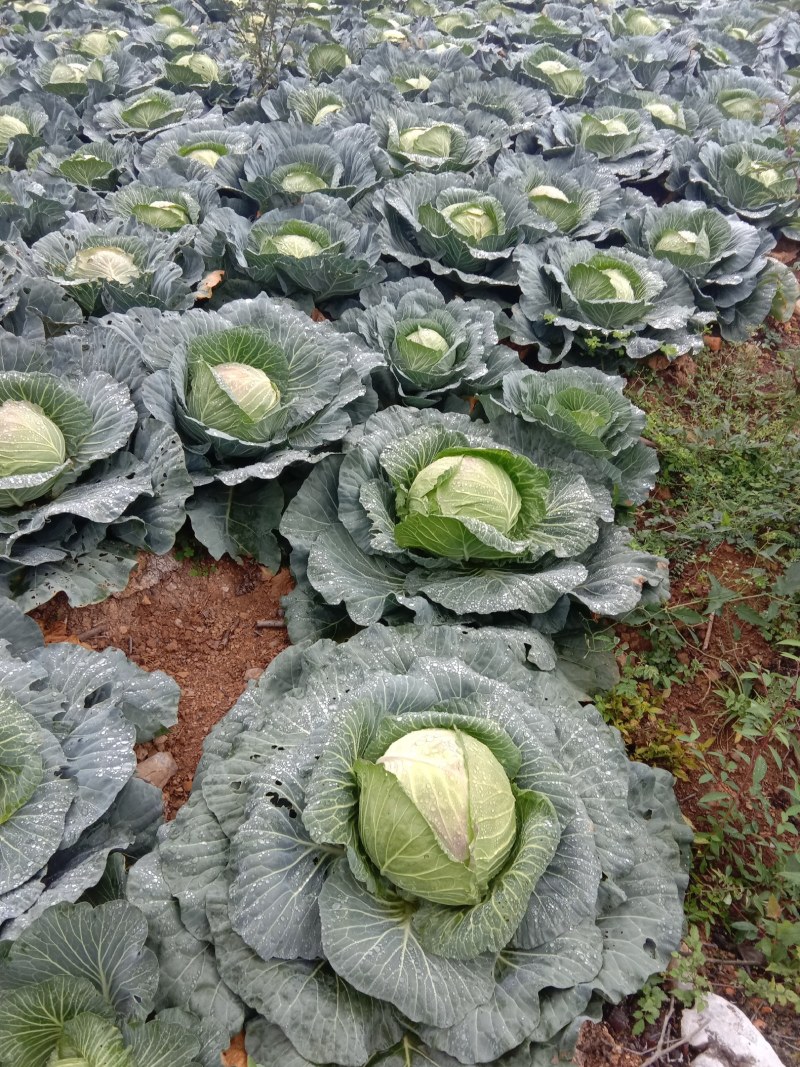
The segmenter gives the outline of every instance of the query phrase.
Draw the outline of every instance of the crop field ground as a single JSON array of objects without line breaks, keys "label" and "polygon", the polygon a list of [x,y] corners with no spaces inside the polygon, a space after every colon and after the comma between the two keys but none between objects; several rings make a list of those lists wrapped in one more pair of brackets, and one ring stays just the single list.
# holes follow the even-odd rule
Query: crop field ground
[{"label": "crop field ground", "polygon": [[[638,1067],[666,1048],[656,1063],[675,1065],[691,1062],[679,1040],[679,1008],[712,989],[739,1003],[789,1064],[800,1060],[800,867],[797,820],[800,815],[800,558],[797,547],[800,533],[800,338],[795,320],[785,326],[769,325],[750,343],[709,347],[697,357],[633,373],[626,393],[648,412],[648,435],[658,450],[662,469],[656,489],[635,520],[639,544],[672,560],[672,596],[665,606],[610,628],[622,678],[598,704],[607,721],[621,731],[631,757],[664,767],[676,775],[681,806],[697,833],[694,870],[687,903],[688,933],[667,980],[659,979],[611,1011],[603,1024],[586,1024],[578,1048],[581,1067]],[[159,741],[140,746],[139,757],[169,750],[180,768],[165,789],[167,814],[172,817],[187,798],[204,737],[246,686],[288,644],[280,622],[280,598],[292,587],[289,572],[215,561],[188,534],[175,554],[161,559],[146,556],[126,592],[95,606],[71,610],[60,597],[35,613],[49,641],[78,640],[95,649],[119,646],[144,668],[166,670],[182,684],[180,722]],[[230,1067],[245,1067],[244,1052],[231,1049]],[[692,985],[688,996],[671,982]]]},{"label": "crop field ground", "polygon": [[800,1064],[800,0],[603,0],[597,3],[495,0],[298,0],[0,0],[0,1067],[690,1067],[681,1014],[716,992],[741,1007],[788,1067]]}]

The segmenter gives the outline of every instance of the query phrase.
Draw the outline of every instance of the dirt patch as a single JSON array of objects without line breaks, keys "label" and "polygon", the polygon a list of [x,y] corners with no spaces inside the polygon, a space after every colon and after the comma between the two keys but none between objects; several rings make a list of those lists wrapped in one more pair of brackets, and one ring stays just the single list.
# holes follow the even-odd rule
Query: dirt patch
[{"label": "dirt patch", "polygon": [[[280,627],[280,598],[291,589],[291,577],[285,569],[275,575],[255,564],[238,565],[229,560],[193,559],[180,562],[171,557],[143,557],[127,589],[100,604],[71,609],[62,595],[33,613],[49,641],[73,640],[99,650],[115,645],[146,670],[160,669],[172,675],[182,688],[178,724],[164,736],[136,749],[140,761],[157,750],[171,753],[179,768],[164,790],[166,816],[171,819],[188,797],[205,736],[230,708],[248,684],[288,643],[285,629]],[[278,623],[277,627],[258,627],[262,621]]]}]

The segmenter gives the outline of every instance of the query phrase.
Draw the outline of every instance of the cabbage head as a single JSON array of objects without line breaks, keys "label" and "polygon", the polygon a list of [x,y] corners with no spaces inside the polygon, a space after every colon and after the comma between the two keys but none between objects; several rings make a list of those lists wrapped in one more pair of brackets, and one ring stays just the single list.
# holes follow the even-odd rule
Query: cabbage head
[{"label": "cabbage head", "polygon": [[214,187],[237,187],[244,168],[244,159],[253,146],[255,134],[248,126],[221,126],[218,122],[195,120],[167,130],[158,134],[141,146],[138,157],[140,170],[166,168],[191,181],[199,181]]},{"label": "cabbage head", "polygon": [[246,1048],[256,1062],[346,1065],[521,1064],[543,1067],[570,1055],[580,1022],[633,991],[666,965],[681,939],[690,829],[681,817],[668,772],[628,761],[621,740],[592,706],[579,705],[560,678],[531,668],[520,632],[489,627],[476,631],[454,626],[372,627],[343,644],[325,641],[283,652],[208,737],[190,800],[164,834],[156,851],[135,864],[128,881],[128,898],[149,917],[151,943],[171,977],[162,995],[235,1034],[245,1019]]},{"label": "cabbage head", "polygon": [[775,242],[769,233],[699,202],[688,201],[659,208],[652,207],[624,221],[623,229],[633,251],[674,264],[692,285],[698,307],[705,312],[716,315],[722,336],[729,341],[745,341],[770,315],[786,320],[792,316],[800,291],[795,276],[787,266],[767,256]]},{"label": "cabbage head", "polygon": [[502,123],[488,115],[477,112],[463,112],[455,108],[431,103],[405,102],[400,105],[387,101],[374,108],[369,122],[377,134],[384,161],[383,170],[387,176],[412,171],[435,173],[450,171],[470,171],[497,152],[505,131]]},{"label": "cabbage head", "polygon": [[80,187],[104,190],[114,188],[121,172],[130,154],[127,145],[100,141],[81,146],[71,152],[65,153],[64,149],[45,154],[45,160],[57,174]]},{"label": "cabbage head", "polygon": [[175,681],[161,672],[146,673],[114,648],[98,653],[67,642],[46,645],[37,626],[8,600],[0,597],[0,750],[3,754],[0,799],[0,940],[14,940],[42,913],[62,901],[74,901],[101,880],[110,857],[116,853],[140,854],[151,846],[162,814],[161,790],[134,776],[136,765],[134,745],[176,723],[179,691]]},{"label": "cabbage head", "polygon": [[377,407],[377,398],[368,384],[369,373],[383,358],[325,323],[315,323],[291,304],[261,296],[255,299],[227,302],[220,311],[153,314],[137,322],[126,316],[114,315],[95,334],[97,343],[109,345],[134,367],[144,359],[149,369],[141,391],[143,405],[154,418],[179,434],[196,492],[188,506],[195,535],[218,558],[228,551],[234,558],[246,553],[277,569],[281,557],[273,533],[283,500],[277,477],[292,464],[313,463]]},{"label": "cabbage head", "polygon": [[[146,237],[127,232],[120,217],[102,225],[92,225],[84,216],[74,214],[66,226],[41,238],[31,248],[33,259],[41,274],[64,289],[87,314],[109,310],[124,311],[131,307],[188,308],[195,302],[191,288],[200,278],[204,265],[198,255],[178,255],[181,236],[170,236],[166,227],[163,233],[149,231]],[[174,203],[168,212],[171,221],[176,223],[175,209],[182,216],[185,207]]]},{"label": "cabbage head", "polygon": [[171,233],[189,226],[196,226],[207,212],[219,203],[214,188],[199,182],[179,184],[169,187],[158,187],[135,180],[119,191],[110,193],[104,200],[104,208],[113,217],[140,224],[141,226]]},{"label": "cabbage head", "polygon": [[520,343],[533,342],[539,344],[538,357],[541,362],[558,362],[568,354],[579,353],[585,358],[642,358],[661,349],[672,356],[701,348],[700,330],[713,316],[696,310],[694,293],[677,268],[659,259],[646,258],[621,249],[600,250],[591,242],[554,239],[535,246],[522,246],[517,250],[522,295],[514,313],[515,330],[511,336]]},{"label": "cabbage head", "polygon": [[357,123],[368,123],[376,95],[384,95],[398,103],[400,98],[391,86],[385,86],[382,91],[364,75],[359,67],[359,77],[342,76],[329,83],[318,85],[309,79],[289,76],[283,79],[276,88],[268,91],[261,99],[260,106],[270,120],[301,123],[312,126],[329,125],[341,129]]},{"label": "cabbage head", "polygon": [[477,66],[466,66],[454,71],[441,73],[427,90],[427,100],[460,109],[467,115],[471,112],[479,112],[500,120],[506,127],[506,136],[513,135],[532,128],[539,119],[549,110],[550,100],[545,92],[518,83],[509,78],[497,77],[488,78]]},{"label": "cabbage head", "polygon": [[488,178],[444,173],[439,175],[411,174],[389,183],[375,195],[373,206],[381,217],[379,232],[383,253],[396,259],[407,268],[415,268],[426,263],[434,274],[455,277],[464,285],[514,285],[517,277],[512,257],[513,249],[525,239],[543,232],[525,194],[506,183]]},{"label": "cabbage head", "polygon": [[91,139],[102,140],[108,137],[117,138],[139,135],[144,136],[197,119],[204,110],[202,99],[194,93],[176,94],[164,89],[150,88],[134,96],[105,102],[98,105],[92,115],[91,124],[87,123],[87,132],[97,134]]},{"label": "cabbage head", "polygon": [[[464,415],[392,406],[344,438],[343,455],[329,456],[316,466],[286,509],[280,529],[292,546],[291,566],[298,586],[287,600],[287,624],[293,641],[348,624],[364,625],[384,619],[479,617],[518,611],[528,624],[544,626],[546,612],[565,613],[572,599],[594,611],[615,616],[635,607],[646,583],[657,591],[662,587],[665,566],[653,557],[628,550],[626,532],[614,526],[611,494],[604,484],[587,482],[579,468],[568,459],[532,449],[535,460],[525,453],[525,435],[507,445],[501,433]],[[608,577],[599,588],[592,577],[602,569]]]},{"label": "cabbage head", "polygon": [[508,181],[525,193],[542,229],[548,228],[553,235],[562,234],[577,238],[604,239],[618,227],[626,213],[632,210],[638,199],[637,195],[623,189],[613,171],[600,164],[588,153],[548,159],[521,152],[506,151],[500,154],[494,165],[495,178],[499,181]]},{"label": "cabbage head", "polygon": [[712,141],[701,145],[689,168],[688,196],[692,199],[702,199],[738,216],[751,225],[780,231],[792,240],[800,238],[800,202],[794,165],[783,150],[753,142],[731,143],[723,146]]},{"label": "cabbage head", "polygon": [[382,351],[387,363],[373,372],[373,382],[384,405],[397,402],[416,407],[428,407],[439,403],[449,396],[468,397],[497,385],[506,373],[519,364],[517,354],[506,346],[499,345],[492,308],[477,301],[446,300],[431,281],[421,277],[411,277],[363,289],[359,299],[365,309],[347,309],[336,322],[337,329],[360,335],[369,348]]},{"label": "cabbage head", "polygon": [[318,194],[308,194],[299,206],[273,209],[261,215],[249,230],[243,248],[237,251],[245,260],[247,273],[270,290],[283,294],[310,293],[317,303],[356,293],[365,286],[382,280],[386,272],[378,262],[381,250],[375,234],[375,225],[356,219],[345,201]]},{"label": "cabbage head", "polygon": [[82,353],[70,340],[44,348],[7,335],[0,343],[0,591],[16,596],[27,609],[64,590],[73,605],[94,602],[123,587],[135,562],[134,545],[161,553],[168,552],[185,517],[183,505],[191,490],[177,435],[149,422],[137,429],[137,415],[128,388],[109,373],[111,366]]},{"label": "cabbage head", "polygon": [[571,462],[586,473],[587,481],[604,484],[613,491],[616,503],[637,504],[644,502],[654,486],[659,464],[655,450],[640,440],[645,424],[645,414],[623,395],[624,378],[607,375],[593,368],[561,368],[542,373],[519,366],[506,375],[493,392],[481,398],[481,403],[492,424],[509,440],[519,440],[528,454],[541,454]]},{"label": "cabbage head", "polygon": [[[581,108],[553,112],[542,124],[536,134],[546,155],[573,152],[580,147],[593,156],[616,174],[623,181],[645,182],[661,178],[672,166],[672,148],[676,134],[664,129],[656,129],[649,114],[645,111],[607,105],[589,109]],[[522,150],[528,150],[528,142],[523,139]]]},{"label": "cabbage head", "polygon": [[563,52],[549,44],[543,44],[532,49],[522,57],[520,71],[536,85],[546,90],[554,101],[572,101],[582,99],[590,89],[589,66],[570,54]]},{"label": "cabbage head", "polygon": [[[218,1027],[181,1009],[163,1011],[150,1020],[159,973],[157,959],[145,944],[148,923],[136,908],[122,899],[111,899],[94,907],[90,902],[58,904],[23,933],[0,962],[0,1063],[5,1067],[28,1067],[45,1063],[54,1067],[137,1067],[168,1063],[173,1067],[210,1067],[218,1063],[227,1038]],[[109,880],[109,892],[119,893],[121,879]]]},{"label": "cabbage head", "polygon": [[360,72],[379,86],[389,86],[407,99],[425,98],[428,90],[438,77],[463,68],[469,64],[467,56],[455,45],[439,50],[414,50],[402,49],[391,43],[384,43],[364,54],[359,65]]},{"label": "cabbage head", "polygon": [[42,143],[42,134],[47,124],[47,114],[38,106],[28,107],[15,104],[0,105],[0,162],[17,147],[23,160],[31,150]]},{"label": "cabbage head", "polygon": [[334,131],[328,126],[303,126],[293,123],[273,122],[264,126],[254,148],[245,158],[245,176],[240,185],[262,210],[300,202],[307,193],[323,193],[353,202],[378,183],[378,177],[371,155],[376,135],[367,126],[357,125]]}]

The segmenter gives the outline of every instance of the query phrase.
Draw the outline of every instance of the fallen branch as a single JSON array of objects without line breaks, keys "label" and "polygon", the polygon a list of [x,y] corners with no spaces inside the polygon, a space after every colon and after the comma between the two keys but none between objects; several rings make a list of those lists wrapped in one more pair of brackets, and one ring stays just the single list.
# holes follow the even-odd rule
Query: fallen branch
[{"label": "fallen branch", "polygon": [[709,617],[708,623],[702,646],[702,651],[706,652],[709,646],[715,617],[715,613],[712,612]]}]

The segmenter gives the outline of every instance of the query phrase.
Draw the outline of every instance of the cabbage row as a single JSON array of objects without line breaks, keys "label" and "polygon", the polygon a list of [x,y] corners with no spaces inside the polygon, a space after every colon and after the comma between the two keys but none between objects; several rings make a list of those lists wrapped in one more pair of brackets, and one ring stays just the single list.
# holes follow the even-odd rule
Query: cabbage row
[{"label": "cabbage row", "polygon": [[135,775],[134,745],[177,723],[178,685],[162,672],[144,672],[115,648],[98,653],[68,642],[45,645],[39,627],[7,600],[0,600],[0,941],[16,940],[37,917],[60,902],[73,902],[118,868],[123,855],[138,856],[152,847],[163,810],[161,791]]},{"label": "cabbage row", "polygon": [[[769,316],[788,317],[799,294],[793,273],[770,253],[779,239],[800,237],[800,196],[792,146],[797,130],[798,15],[783,5],[739,3],[510,6],[489,1],[466,6],[415,0],[397,13],[378,4],[316,4],[278,14],[279,70],[264,71],[263,27],[246,3],[127,4],[14,0],[0,17],[0,589],[28,609],[63,591],[76,606],[123,588],[140,549],[166,553],[186,519],[212,555],[252,556],[273,569],[289,549],[298,585],[287,616],[293,638],[318,637],[378,619],[427,622],[479,617],[559,630],[570,608],[616,614],[665,591],[663,567],[629,547],[614,511],[639,502],[652,482],[655,460],[636,445],[638,422],[610,373],[648,355],[695,352],[709,328],[743,340]],[[538,366],[561,363],[572,376],[545,382],[541,371],[523,371],[513,345]],[[493,486],[487,508],[473,514],[469,481]],[[409,435],[408,464],[399,469],[392,434]],[[368,477],[356,500],[341,478]]]},{"label": "cabbage row", "polygon": [[[793,272],[773,255],[778,242],[800,240],[800,14],[787,3],[660,0],[590,4],[431,0],[285,5],[272,25],[253,0],[149,2],[14,0],[0,11],[0,595],[0,659],[0,1064],[21,1067],[59,1063],[111,1067],[210,1067],[239,1030],[257,1067],[477,1067],[544,1067],[571,1052],[579,1026],[662,971],[681,939],[690,836],[666,773],[634,763],[588,700],[614,668],[586,642],[592,624],[668,595],[667,561],[638,550],[628,523],[654,485],[659,464],[619,373],[650,356],[700,353],[707,331],[741,342],[771,316],[789,319],[800,294]],[[23,612],[63,592],[77,606],[122,590],[141,550],[168,553],[185,521],[211,554],[291,567],[296,586],[285,601],[290,647],[209,735],[189,803],[159,834],[160,794],[134,776],[133,745],[175,722],[177,686],[114,653],[43,643]]]},{"label": "cabbage row", "polygon": [[370,626],[343,644],[325,641],[286,650],[209,735],[188,802],[151,852],[129,874],[128,898],[146,914],[163,969],[155,1007],[182,1006],[233,1035],[245,1026],[247,1051],[261,1067],[337,1064],[353,1067],[452,1067],[495,1062],[505,1067],[546,1067],[570,1052],[583,1019],[600,1017],[604,1001],[618,1001],[663,968],[680,941],[690,830],[678,811],[669,773],[628,761],[620,738],[590,705],[581,706],[558,677],[530,665],[525,636],[502,628]]}]

